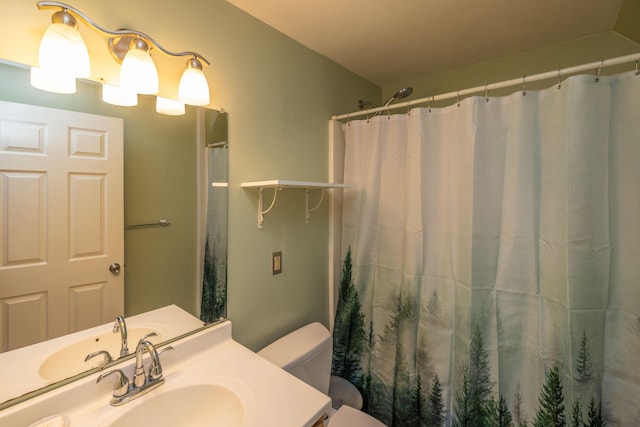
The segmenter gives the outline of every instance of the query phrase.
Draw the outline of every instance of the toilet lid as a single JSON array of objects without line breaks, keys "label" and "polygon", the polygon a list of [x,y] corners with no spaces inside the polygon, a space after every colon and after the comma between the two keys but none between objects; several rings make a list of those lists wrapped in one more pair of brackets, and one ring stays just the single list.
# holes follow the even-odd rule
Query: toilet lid
[{"label": "toilet lid", "polygon": [[346,405],[342,405],[331,417],[328,424],[329,427],[385,427],[385,424],[374,418],[360,411]]}]

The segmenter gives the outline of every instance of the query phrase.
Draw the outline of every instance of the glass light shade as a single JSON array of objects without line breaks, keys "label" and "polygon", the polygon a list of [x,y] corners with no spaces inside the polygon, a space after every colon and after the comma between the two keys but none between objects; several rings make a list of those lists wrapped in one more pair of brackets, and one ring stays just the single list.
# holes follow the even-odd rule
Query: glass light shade
[{"label": "glass light shade", "polygon": [[120,85],[124,88],[140,94],[156,94],[159,90],[159,80],[157,70],[153,61],[149,53],[144,50],[135,48],[128,51],[123,60],[120,72]]},{"label": "glass light shade", "polygon": [[136,106],[138,103],[138,94],[133,91],[125,89],[119,86],[108,84],[103,84],[102,89],[102,100],[107,103],[114,105],[123,106]]},{"label": "glass light shade", "polygon": [[170,115],[181,115],[185,114],[185,104],[182,102],[169,99],[157,96],[156,101],[156,111],[161,114]]},{"label": "glass light shade", "polygon": [[76,93],[76,78],[65,73],[60,73],[49,70],[47,70],[37,67],[32,67],[30,81],[32,86],[45,91],[64,94]]},{"label": "glass light shade", "polygon": [[66,74],[78,78],[88,78],[90,75],[90,63],[88,51],[83,39],[78,30],[69,25],[61,23],[53,23],[48,28],[42,38],[39,50],[39,64],[40,68],[59,74]]},{"label": "glass light shade", "polygon": [[210,101],[210,94],[207,80],[202,70],[197,68],[186,68],[181,78],[179,85],[179,100],[189,105],[202,106],[208,105]]}]

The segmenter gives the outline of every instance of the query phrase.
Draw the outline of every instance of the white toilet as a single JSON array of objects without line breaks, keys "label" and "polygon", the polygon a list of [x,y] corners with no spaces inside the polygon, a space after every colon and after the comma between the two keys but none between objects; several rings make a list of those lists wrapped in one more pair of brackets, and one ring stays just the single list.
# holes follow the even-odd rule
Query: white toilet
[{"label": "white toilet", "polygon": [[[283,369],[332,398],[335,407],[337,401],[344,402],[334,413],[330,414],[329,427],[384,427],[383,423],[359,410],[362,404],[362,399],[356,388],[341,378],[331,376],[332,350],[332,337],[328,330],[321,324],[316,322],[305,326],[281,338],[259,351],[258,354]],[[330,380],[332,384],[332,394],[337,393],[341,395],[337,398],[329,394]]]}]

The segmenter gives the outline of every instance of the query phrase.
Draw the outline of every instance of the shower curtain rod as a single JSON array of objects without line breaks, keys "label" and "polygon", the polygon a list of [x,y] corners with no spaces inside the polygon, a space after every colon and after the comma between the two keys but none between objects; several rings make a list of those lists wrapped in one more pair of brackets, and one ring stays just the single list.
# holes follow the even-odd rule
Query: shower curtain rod
[{"label": "shower curtain rod", "polygon": [[[455,98],[461,99],[464,96],[479,93],[486,93],[492,90],[510,87],[520,85],[524,86],[528,83],[544,80],[553,79],[560,79],[561,77],[589,70],[593,70],[595,67],[598,77],[602,68],[611,66],[640,61],[640,53],[637,53],[624,56],[603,60],[556,70],[504,81],[438,95],[408,101],[400,102],[395,104],[353,112],[345,114],[332,116],[332,120],[340,120],[378,112],[386,112],[393,109],[408,107],[415,105]],[[638,63],[635,68],[638,69]]]}]

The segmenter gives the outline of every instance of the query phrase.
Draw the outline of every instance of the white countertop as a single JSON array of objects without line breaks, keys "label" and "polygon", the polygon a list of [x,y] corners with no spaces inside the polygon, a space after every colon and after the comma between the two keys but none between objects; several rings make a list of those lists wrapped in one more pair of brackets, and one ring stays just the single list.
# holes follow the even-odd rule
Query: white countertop
[{"label": "white countertop", "polygon": [[[159,393],[167,393],[181,388],[204,384],[218,384],[231,390],[240,398],[245,416],[243,426],[253,426],[296,427],[313,425],[315,421],[331,411],[331,402],[330,398],[234,341],[231,336],[231,322],[226,321],[172,343],[174,350],[161,353],[161,360],[166,381],[162,386],[137,399],[118,407],[110,406],[109,402],[112,392],[113,380],[96,383],[97,373],[0,412],[0,425],[28,425],[40,419],[57,414],[67,415],[71,427],[86,426],[107,426],[128,411],[142,405]],[[149,414],[149,424],[162,426],[163,414]],[[129,360],[119,365],[130,379],[133,361]],[[165,408],[168,412],[174,408]],[[144,363],[148,363],[147,355]]]}]

